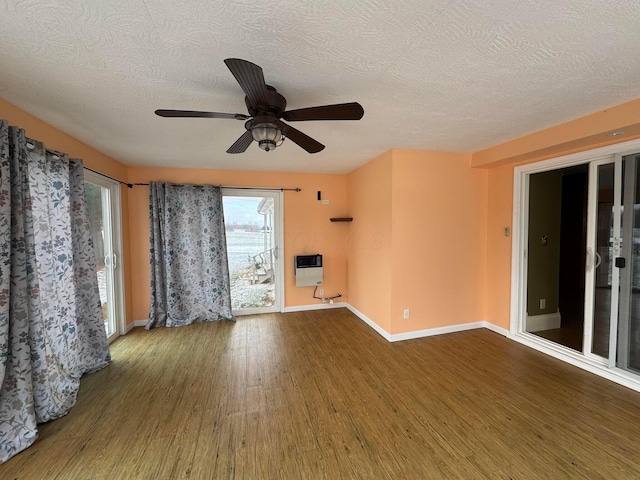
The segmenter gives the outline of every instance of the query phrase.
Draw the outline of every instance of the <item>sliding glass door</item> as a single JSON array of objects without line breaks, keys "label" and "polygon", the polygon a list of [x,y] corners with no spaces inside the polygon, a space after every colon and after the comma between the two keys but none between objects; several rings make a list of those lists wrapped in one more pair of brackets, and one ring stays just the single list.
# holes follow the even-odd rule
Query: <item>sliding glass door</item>
[{"label": "sliding glass door", "polygon": [[239,315],[281,311],[283,289],[282,250],[281,192],[250,189],[234,189],[224,188],[223,193],[223,201],[227,247],[231,286],[231,297],[233,313]]},{"label": "sliding glass door", "polygon": [[589,250],[591,254],[587,261],[593,264],[588,280],[592,293],[587,306],[593,306],[591,311],[587,310],[588,327],[585,332],[585,353],[605,358],[609,366],[636,374],[640,373],[640,177],[639,154],[617,155],[611,160],[592,163],[591,173],[595,178],[592,198],[596,198],[591,210],[595,217],[589,238]]},{"label": "sliding glass door", "polygon": [[635,373],[640,373],[640,222],[640,176],[639,153],[622,157],[622,187],[620,193],[622,200],[621,217],[619,239],[619,255],[614,260],[614,269],[618,271],[619,279],[619,287],[617,331],[611,343],[616,353],[615,359],[611,357],[610,362],[622,370]]},{"label": "sliding glass door", "polygon": [[585,162],[529,172],[522,176],[524,197],[521,211],[525,222],[519,230],[521,238],[519,269],[523,284],[522,295],[519,299],[519,332],[530,335],[529,340],[555,345],[552,350],[574,358],[581,355],[589,365],[599,365],[640,382],[640,153],[608,155]]},{"label": "sliding glass door", "polygon": [[122,289],[122,275],[120,265],[120,231],[119,227],[120,209],[119,195],[120,191],[120,184],[98,174],[85,170],[85,190],[92,230],[92,234],[96,255],[96,272],[98,283],[105,328],[109,342],[124,332],[124,313]]}]

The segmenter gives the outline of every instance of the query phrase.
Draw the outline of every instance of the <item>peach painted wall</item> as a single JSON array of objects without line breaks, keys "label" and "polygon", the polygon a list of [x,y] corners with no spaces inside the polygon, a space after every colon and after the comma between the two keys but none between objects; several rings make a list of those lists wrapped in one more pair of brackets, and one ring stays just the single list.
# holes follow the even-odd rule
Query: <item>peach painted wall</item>
[{"label": "peach painted wall", "polygon": [[[563,124],[472,154],[472,165],[489,169],[487,232],[487,269],[486,282],[488,286],[486,305],[486,320],[498,326],[508,329],[510,321],[511,270],[511,237],[504,237],[504,227],[511,227],[513,216],[513,192],[514,170],[516,166],[562,156],[579,151],[583,151],[640,137],[640,99],[633,101]],[[607,136],[611,131],[624,130],[624,134],[613,138]]]},{"label": "peach painted wall", "polygon": [[[484,320],[486,249],[487,188],[487,171],[470,168],[471,154],[462,154],[419,151],[393,150],[392,188],[392,293],[390,333],[394,334],[425,329],[476,322]],[[403,319],[403,309],[410,309],[410,319]]]},{"label": "peach painted wall", "polygon": [[[505,165],[488,170],[487,248],[486,291],[486,307],[485,320],[495,325],[508,330],[510,321],[511,269],[511,262],[512,240],[511,236],[513,204],[513,165]],[[504,228],[509,228],[509,236],[505,236]]]},{"label": "peach painted wall", "polygon": [[348,214],[355,219],[348,225],[349,233],[348,256],[348,288],[350,305],[372,320],[386,331],[391,333],[392,259],[391,241],[392,191],[392,153],[388,152],[352,172],[348,176]]},{"label": "peach painted wall", "polygon": [[[348,260],[348,281],[349,303],[390,334],[475,322],[484,320],[485,305],[487,182],[487,171],[470,168],[471,155],[401,150],[391,150],[348,175],[349,214],[355,218],[350,226]],[[410,309],[410,319],[403,319],[403,309]]]},{"label": "peach painted wall", "polygon": [[[339,217],[347,215],[347,175],[312,174],[245,171],[130,167],[127,181],[134,183],[146,183],[150,181],[165,181],[178,183],[211,184],[220,184],[228,186],[242,186],[288,188],[300,187],[302,192],[284,192],[284,240],[285,306],[318,305],[319,301],[312,298],[313,287],[295,287],[294,264],[293,255],[323,253],[325,296],[341,292],[347,302],[346,250],[348,230],[346,224],[329,222],[331,217]],[[139,186],[130,191],[129,204],[132,279],[133,315],[134,320],[148,319],[150,292],[149,248],[149,196],[148,187]],[[330,200],[327,206],[317,200],[317,190],[322,191],[322,199]]]},{"label": "peach painted wall", "polygon": [[[82,159],[85,166],[109,176],[124,180],[127,175],[127,167],[123,164],[90,147],[64,132],[20,109],[14,105],[0,98],[0,118],[8,121],[10,125],[17,126],[25,130],[27,137],[43,142],[47,148],[65,153],[71,157]],[[121,254],[123,261],[123,269],[125,296],[125,310],[127,324],[132,318],[130,268],[129,229],[128,208],[128,189],[124,186],[121,190],[122,212],[122,232],[123,250]]]}]

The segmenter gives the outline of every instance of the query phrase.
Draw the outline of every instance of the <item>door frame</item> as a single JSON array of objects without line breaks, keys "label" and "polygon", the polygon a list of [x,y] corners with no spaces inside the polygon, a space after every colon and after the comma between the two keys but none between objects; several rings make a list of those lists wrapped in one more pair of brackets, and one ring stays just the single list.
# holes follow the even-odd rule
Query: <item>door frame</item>
[{"label": "door frame", "polygon": [[116,267],[113,272],[113,279],[114,301],[113,310],[115,317],[115,333],[108,337],[109,344],[118,337],[126,333],[126,323],[124,298],[123,262],[122,219],[121,183],[98,173],[84,168],[84,180],[108,189],[110,194],[110,232],[113,243],[113,249],[116,256]]},{"label": "door frame", "polygon": [[257,308],[249,308],[233,311],[233,315],[246,315],[277,312],[283,312],[285,303],[284,266],[284,224],[283,191],[279,190],[241,187],[236,188],[230,187],[222,187],[222,196],[250,197],[271,196],[276,199],[274,211],[274,229],[275,243],[277,252],[276,261],[276,289],[276,303],[273,307]]},{"label": "door frame", "polygon": [[[528,213],[529,205],[529,175],[586,163],[612,161],[626,155],[640,152],[640,139],[624,142],[514,167],[513,195],[511,278],[510,338],[537,350],[640,392],[640,377],[610,366],[609,360],[595,355],[586,355],[525,331],[526,321]],[[589,210],[588,221],[592,222],[593,211]],[[590,188],[593,181],[590,174],[589,182]],[[593,201],[589,201],[589,209],[592,208]]]}]

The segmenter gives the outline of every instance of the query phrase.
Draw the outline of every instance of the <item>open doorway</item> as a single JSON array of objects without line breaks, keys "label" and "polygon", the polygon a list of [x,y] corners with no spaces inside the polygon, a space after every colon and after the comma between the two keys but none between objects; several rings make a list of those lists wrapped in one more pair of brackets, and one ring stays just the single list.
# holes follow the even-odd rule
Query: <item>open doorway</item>
[{"label": "open doorway", "polygon": [[582,351],[585,310],[585,283],[589,165],[585,164],[530,175],[527,283],[527,310],[526,331],[578,351]]}]

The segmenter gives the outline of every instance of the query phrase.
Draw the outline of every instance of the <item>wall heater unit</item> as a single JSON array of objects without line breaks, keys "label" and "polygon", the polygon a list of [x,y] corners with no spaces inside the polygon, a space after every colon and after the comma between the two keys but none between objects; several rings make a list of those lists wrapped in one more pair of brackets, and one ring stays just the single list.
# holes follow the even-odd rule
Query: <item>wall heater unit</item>
[{"label": "wall heater unit", "polygon": [[322,255],[318,254],[313,255],[301,255],[295,256],[295,268],[296,286],[299,287],[318,286],[323,284],[323,276]]}]

